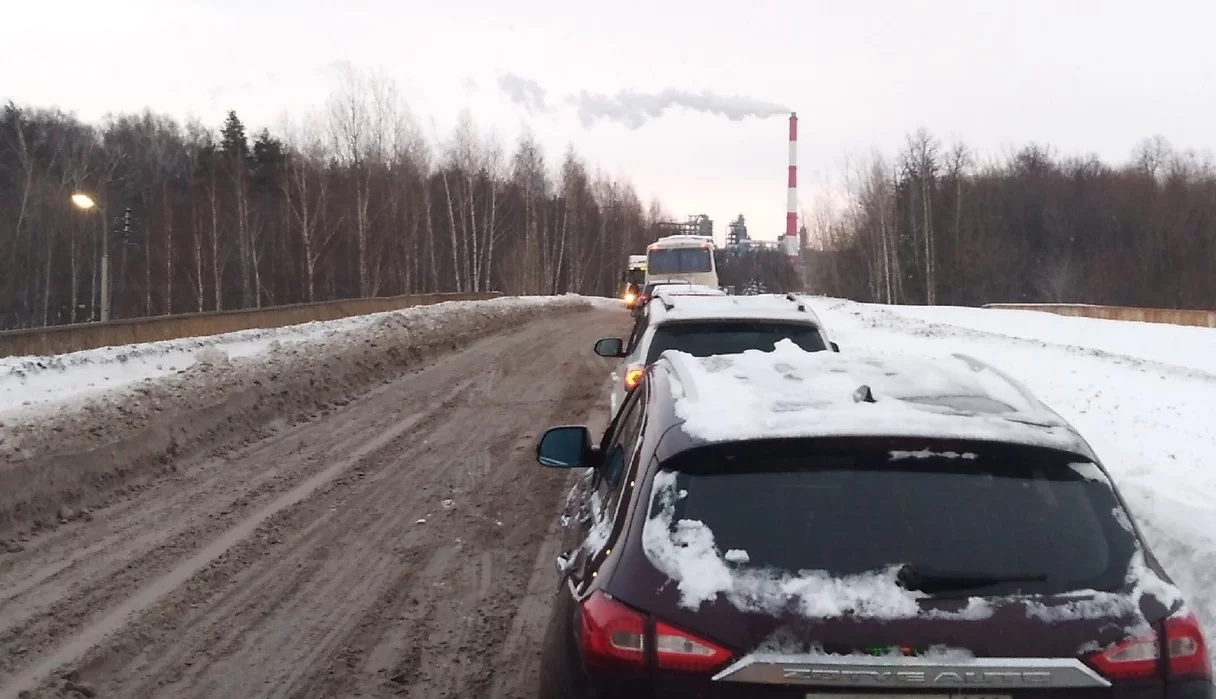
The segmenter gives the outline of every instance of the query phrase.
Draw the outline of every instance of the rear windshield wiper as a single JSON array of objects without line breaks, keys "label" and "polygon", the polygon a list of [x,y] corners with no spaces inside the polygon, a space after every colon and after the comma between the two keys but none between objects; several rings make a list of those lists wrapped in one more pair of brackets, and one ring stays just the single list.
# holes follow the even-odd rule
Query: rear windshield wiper
[{"label": "rear windshield wiper", "polygon": [[897,582],[906,589],[919,591],[931,594],[935,593],[987,587],[1007,583],[1030,582],[1045,582],[1048,575],[1041,573],[1009,574],[1000,574],[968,571],[946,570],[910,564],[904,564],[897,573]]}]

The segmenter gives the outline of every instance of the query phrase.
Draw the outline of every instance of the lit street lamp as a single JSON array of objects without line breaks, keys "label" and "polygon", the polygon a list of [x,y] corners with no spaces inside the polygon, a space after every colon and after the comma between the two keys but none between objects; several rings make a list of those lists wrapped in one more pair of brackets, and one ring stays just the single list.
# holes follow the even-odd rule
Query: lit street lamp
[{"label": "lit street lamp", "polygon": [[83,193],[76,193],[71,196],[71,202],[78,208],[84,211],[89,211],[95,208],[100,208],[102,223],[102,240],[100,322],[107,322],[110,318],[110,274],[107,220],[104,207],[99,207],[92,197]]}]

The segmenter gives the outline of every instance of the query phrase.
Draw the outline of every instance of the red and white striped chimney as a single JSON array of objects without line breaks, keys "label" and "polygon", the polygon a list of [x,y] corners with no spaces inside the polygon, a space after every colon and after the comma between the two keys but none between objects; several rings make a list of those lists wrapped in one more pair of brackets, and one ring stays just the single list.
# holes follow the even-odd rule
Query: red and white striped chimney
[{"label": "red and white striped chimney", "polygon": [[797,228],[797,166],[796,162],[797,150],[797,118],[796,113],[791,113],[789,121],[789,155],[788,180],[786,230],[784,242],[787,253],[790,257],[797,257],[799,252],[799,240]]}]

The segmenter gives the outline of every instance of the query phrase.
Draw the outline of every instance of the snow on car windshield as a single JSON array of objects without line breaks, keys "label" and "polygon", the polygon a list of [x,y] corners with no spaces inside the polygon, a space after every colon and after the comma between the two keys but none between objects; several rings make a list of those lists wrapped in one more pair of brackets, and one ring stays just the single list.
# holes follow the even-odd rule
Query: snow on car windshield
[{"label": "snow on car windshield", "polygon": [[[932,596],[970,599],[962,618],[979,618],[989,613],[991,600],[1028,595],[1064,595],[1063,603],[1028,605],[1027,614],[1051,621],[1099,615],[1136,616],[1140,594],[1150,594],[1169,606],[1178,593],[1145,565],[1136,540],[1113,513],[1122,509],[1110,488],[1069,468],[1067,457],[1018,463],[968,451],[969,459],[929,456],[910,459],[876,448],[872,458],[846,462],[801,454],[783,460],[742,451],[734,459],[713,448],[703,449],[655,476],[650,515],[643,529],[643,549],[653,565],[676,583],[682,604],[693,609],[722,595],[738,608],[773,611],[791,604],[803,615],[814,618],[850,615],[896,619],[920,614],[926,593],[900,585],[896,574],[902,565],[1012,578],[1033,578],[936,593]],[[824,533],[848,531],[848,538]]]}]

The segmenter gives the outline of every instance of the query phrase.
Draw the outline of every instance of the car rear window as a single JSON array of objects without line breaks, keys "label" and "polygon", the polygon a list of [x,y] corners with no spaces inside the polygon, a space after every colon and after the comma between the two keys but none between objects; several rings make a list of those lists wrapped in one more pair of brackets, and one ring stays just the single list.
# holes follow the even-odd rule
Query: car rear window
[{"label": "car rear window", "polygon": [[827,349],[824,339],[816,326],[804,323],[791,323],[776,321],[713,321],[666,323],[656,328],[650,347],[646,362],[654,362],[666,350],[677,350],[699,357],[740,353],[747,350],[773,351],[776,342],[787,339],[792,341],[803,350],[808,352],[823,351]]},{"label": "car rear window", "polygon": [[1123,510],[1107,481],[1086,479],[1095,471],[1069,465],[1075,458],[1048,450],[1004,447],[973,451],[922,451],[915,445],[900,450],[846,447],[819,449],[787,442],[770,446],[740,449],[708,447],[684,453],[663,469],[676,472],[675,489],[687,492],[675,505],[673,527],[681,520],[701,521],[712,533],[718,551],[746,551],[747,566],[793,572],[823,571],[837,578],[907,564],[920,568],[1000,576],[1041,576],[1046,579],[984,586],[982,590],[961,588],[938,596],[995,595],[1013,593],[1048,594],[1087,589],[1111,591],[1122,589],[1135,545],[1134,535],[1120,522]]}]

